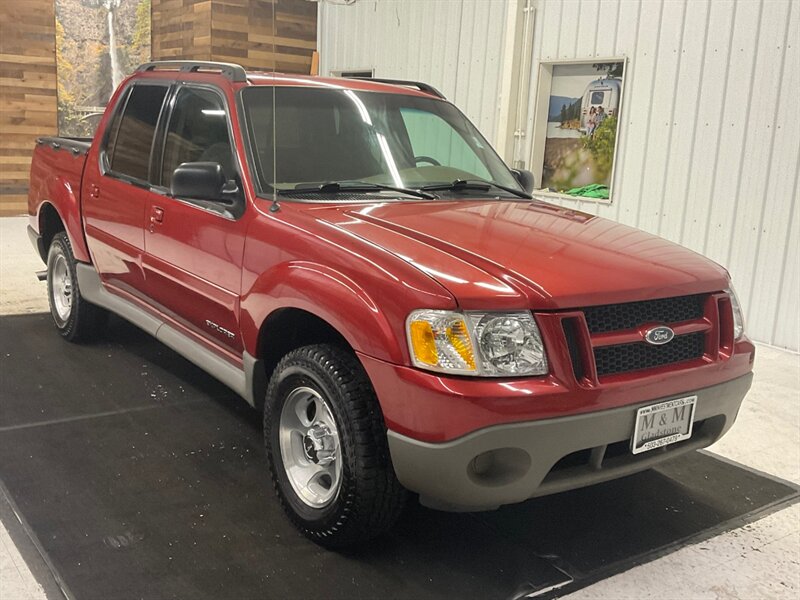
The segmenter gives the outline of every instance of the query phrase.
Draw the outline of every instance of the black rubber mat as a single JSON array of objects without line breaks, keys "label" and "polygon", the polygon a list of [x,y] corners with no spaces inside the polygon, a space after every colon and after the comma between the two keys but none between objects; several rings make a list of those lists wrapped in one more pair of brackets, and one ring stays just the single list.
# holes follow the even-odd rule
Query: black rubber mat
[{"label": "black rubber mat", "polygon": [[259,416],[226,388],[132,326],[114,318],[105,342],[79,347],[60,340],[46,314],[0,318],[0,479],[28,534],[67,596],[84,599],[137,598],[247,599],[252,598],[517,598],[538,592],[546,596],[563,593],[648,560],[681,545],[742,524],[797,499],[796,487],[701,452],[683,456],[655,470],[582,490],[534,500],[485,514],[447,514],[412,506],[392,533],[359,550],[344,554],[322,550],[296,533],[281,513],[268,482],[261,444]]}]

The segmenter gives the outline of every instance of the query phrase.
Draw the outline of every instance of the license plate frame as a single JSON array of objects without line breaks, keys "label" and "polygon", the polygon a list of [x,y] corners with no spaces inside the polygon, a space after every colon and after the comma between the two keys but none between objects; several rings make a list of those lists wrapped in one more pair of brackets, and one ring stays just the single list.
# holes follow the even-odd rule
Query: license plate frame
[{"label": "license plate frame", "polygon": [[630,445],[630,449],[633,454],[638,454],[659,448],[688,439],[692,436],[697,399],[697,395],[693,395],[665,401],[639,408],[636,412],[636,419]]}]

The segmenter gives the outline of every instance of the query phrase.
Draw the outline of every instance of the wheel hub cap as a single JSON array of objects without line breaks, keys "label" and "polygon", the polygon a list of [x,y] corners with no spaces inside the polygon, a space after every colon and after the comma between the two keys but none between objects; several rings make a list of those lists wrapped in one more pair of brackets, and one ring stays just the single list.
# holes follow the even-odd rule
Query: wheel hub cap
[{"label": "wheel hub cap", "polygon": [[306,458],[312,462],[323,466],[331,464],[336,458],[335,454],[337,441],[331,433],[329,428],[324,423],[315,423],[308,431],[303,438],[303,447]]},{"label": "wheel hub cap", "polygon": [[60,253],[51,264],[49,274],[51,285],[52,303],[58,318],[62,323],[67,321],[71,313],[73,292],[71,275],[69,269],[66,258]]},{"label": "wheel hub cap", "polygon": [[338,493],[342,479],[341,460],[339,456],[339,448],[340,440],[333,415],[328,404],[316,390],[308,387],[298,387],[290,392],[282,408],[279,426],[279,437],[281,456],[287,478],[298,497],[307,505],[314,508],[322,508],[332,502]]}]

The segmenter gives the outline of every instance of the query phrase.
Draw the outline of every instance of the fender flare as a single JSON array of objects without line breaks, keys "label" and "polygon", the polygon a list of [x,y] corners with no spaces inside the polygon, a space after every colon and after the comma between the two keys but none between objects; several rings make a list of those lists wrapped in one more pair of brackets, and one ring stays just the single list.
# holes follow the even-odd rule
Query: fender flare
[{"label": "fender flare", "polygon": [[90,255],[87,247],[82,224],[79,199],[69,182],[63,176],[55,176],[48,181],[36,216],[39,234],[43,234],[43,210],[47,205],[54,209],[64,226],[72,247],[76,260],[87,263],[91,263]]},{"label": "fender flare", "polygon": [[398,339],[398,332],[391,324],[394,320],[390,319],[381,303],[376,302],[361,286],[344,274],[324,264],[306,261],[293,261],[281,264],[262,274],[242,297],[241,308],[241,325],[243,342],[247,351],[256,357],[262,324],[276,311],[291,308],[303,310],[323,320],[339,333],[355,351],[394,363],[405,362],[406,349],[403,338]]}]

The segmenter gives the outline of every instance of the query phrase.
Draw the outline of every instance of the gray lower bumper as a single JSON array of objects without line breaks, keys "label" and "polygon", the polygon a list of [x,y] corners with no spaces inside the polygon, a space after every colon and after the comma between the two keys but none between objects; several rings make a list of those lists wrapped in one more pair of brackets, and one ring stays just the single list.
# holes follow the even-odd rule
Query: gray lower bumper
[{"label": "gray lower bumper", "polygon": [[559,418],[490,427],[449,442],[438,444],[418,441],[392,431],[388,432],[389,445],[395,470],[400,481],[406,488],[419,493],[423,504],[445,510],[485,510],[539,496],[581,487],[644,470],[681,453],[710,445],[722,436],[732,425],[752,381],[752,373],[728,382],[662,399],[697,395],[694,430],[691,439],[634,456],[627,448],[634,426],[637,408],[659,402],[655,400],[620,408]]}]

